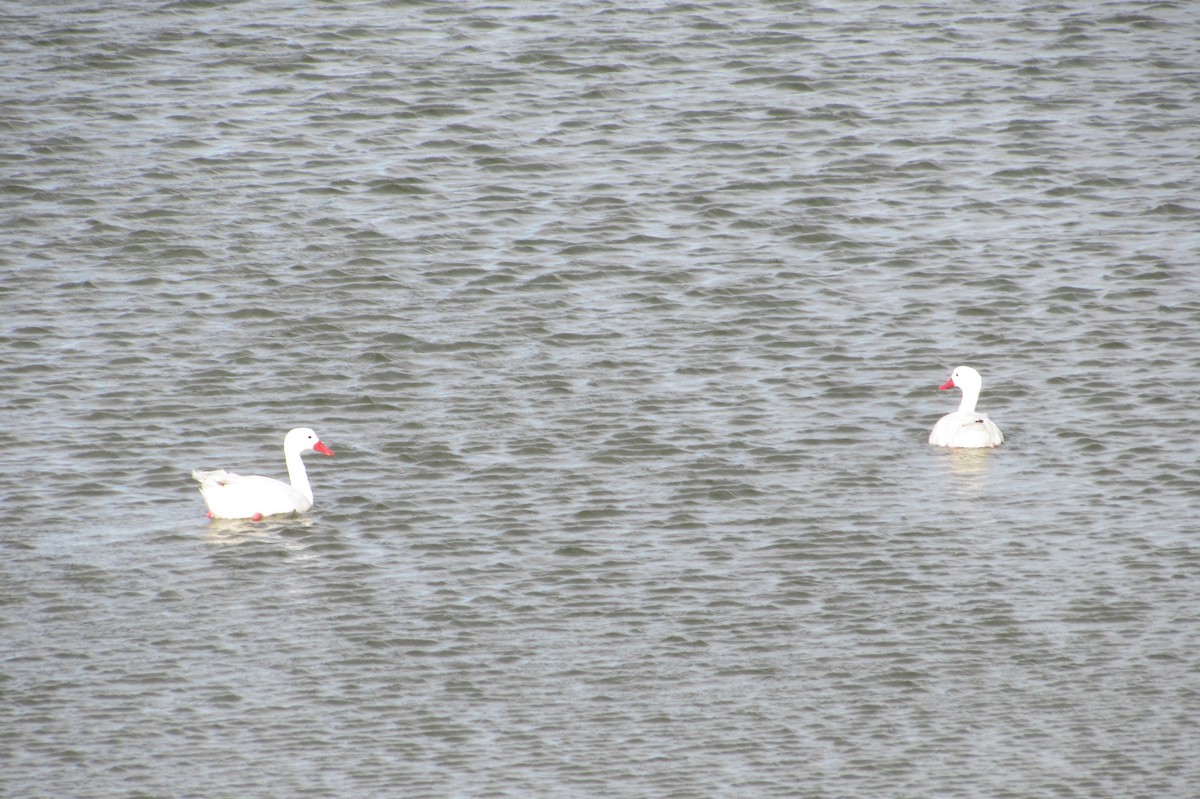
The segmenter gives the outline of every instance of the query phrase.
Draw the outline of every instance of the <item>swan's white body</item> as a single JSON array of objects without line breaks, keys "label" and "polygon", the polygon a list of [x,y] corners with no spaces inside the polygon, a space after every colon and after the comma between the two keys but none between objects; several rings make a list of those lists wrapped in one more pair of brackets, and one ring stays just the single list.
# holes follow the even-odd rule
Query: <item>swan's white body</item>
[{"label": "swan's white body", "polygon": [[962,399],[958,410],[941,418],[930,433],[929,445],[957,448],[982,448],[999,446],[1004,440],[1003,434],[997,426],[986,414],[975,410],[982,385],[982,378],[976,370],[967,366],[959,366],[953,372],[950,379],[938,388],[944,390],[956,387],[962,389]]},{"label": "swan's white body", "polygon": [[290,483],[263,476],[243,476],[221,469],[208,471],[194,470],[191,476],[200,483],[200,491],[208,508],[208,515],[213,518],[232,519],[258,519],[269,515],[307,511],[313,506],[313,495],[302,458],[303,454],[315,451],[329,456],[333,455],[310,428],[294,428],[285,436],[284,445],[285,459]]}]

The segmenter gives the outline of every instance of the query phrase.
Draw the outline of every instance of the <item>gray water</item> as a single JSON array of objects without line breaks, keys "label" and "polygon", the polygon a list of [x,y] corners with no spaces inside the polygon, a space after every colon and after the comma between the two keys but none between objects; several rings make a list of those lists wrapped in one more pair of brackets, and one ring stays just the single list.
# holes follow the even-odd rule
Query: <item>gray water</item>
[{"label": "gray water", "polygon": [[[1197,398],[1200,393],[1200,10],[1191,2],[545,2],[16,2],[0,11],[0,794],[15,797],[1193,797],[1200,791],[1200,674]],[[337,456],[308,458],[317,504],[305,517],[211,523],[188,472],[202,466],[282,476],[281,435],[291,426],[312,425]],[[982,404],[1007,435],[995,452],[947,452],[926,446],[928,430],[959,398],[935,389],[960,362],[984,373]]]}]

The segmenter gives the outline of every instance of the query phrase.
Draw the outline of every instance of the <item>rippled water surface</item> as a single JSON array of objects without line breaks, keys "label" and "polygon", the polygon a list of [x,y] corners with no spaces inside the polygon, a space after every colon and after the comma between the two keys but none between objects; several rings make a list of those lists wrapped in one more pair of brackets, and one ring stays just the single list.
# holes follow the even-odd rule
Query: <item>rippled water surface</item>
[{"label": "rippled water surface", "polygon": [[[0,10],[0,794],[19,796],[1194,797],[1200,788],[1200,627],[1198,623],[1200,452],[1192,422],[1200,389],[1200,64],[1194,3],[561,2],[16,2]],[[311,425],[338,455],[308,460],[317,506],[305,517],[210,523],[189,471],[218,466],[282,477],[281,435]],[[929,429],[959,398],[935,389],[960,362],[984,373],[982,404],[1007,435],[995,452],[942,452],[925,444]]]}]

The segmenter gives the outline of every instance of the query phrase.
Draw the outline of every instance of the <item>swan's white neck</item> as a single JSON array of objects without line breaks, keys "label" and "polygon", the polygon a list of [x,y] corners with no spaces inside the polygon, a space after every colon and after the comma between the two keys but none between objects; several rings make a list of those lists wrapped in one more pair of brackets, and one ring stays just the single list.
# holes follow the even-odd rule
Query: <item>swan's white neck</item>
[{"label": "swan's white neck", "polygon": [[285,450],[285,460],[290,482],[293,488],[305,496],[311,504],[313,500],[313,493],[307,475],[305,465],[299,452]]},{"label": "swan's white neck", "polygon": [[[982,386],[969,384],[960,386],[962,393],[962,397],[959,408],[959,412],[968,413],[974,413],[980,392]],[[301,470],[303,474],[303,466]]]}]

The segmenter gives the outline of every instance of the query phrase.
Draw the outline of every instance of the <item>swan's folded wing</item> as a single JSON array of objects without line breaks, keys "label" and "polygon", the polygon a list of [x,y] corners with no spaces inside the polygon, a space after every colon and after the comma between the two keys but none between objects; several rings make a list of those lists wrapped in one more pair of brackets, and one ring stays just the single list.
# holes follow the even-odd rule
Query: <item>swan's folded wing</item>
[{"label": "swan's folded wing", "polygon": [[1004,439],[1003,433],[993,421],[984,414],[983,421],[985,428],[988,432],[991,439],[991,446],[995,447],[1003,443]]},{"label": "swan's folded wing", "polygon": [[201,470],[197,469],[192,471],[191,476],[203,486],[209,485],[218,486],[226,485],[240,477],[237,474],[229,472],[224,469],[208,470]]},{"label": "swan's folded wing", "polygon": [[974,419],[965,421],[952,437],[953,441],[961,446],[972,447],[995,447],[1003,443],[1003,435],[996,424],[990,420],[986,414],[976,414]]},{"label": "swan's folded wing", "polygon": [[946,415],[935,425],[929,437],[929,443],[938,446],[975,448],[980,447],[995,447],[1002,443],[1004,438],[997,425],[984,413],[967,413],[958,411]]}]

